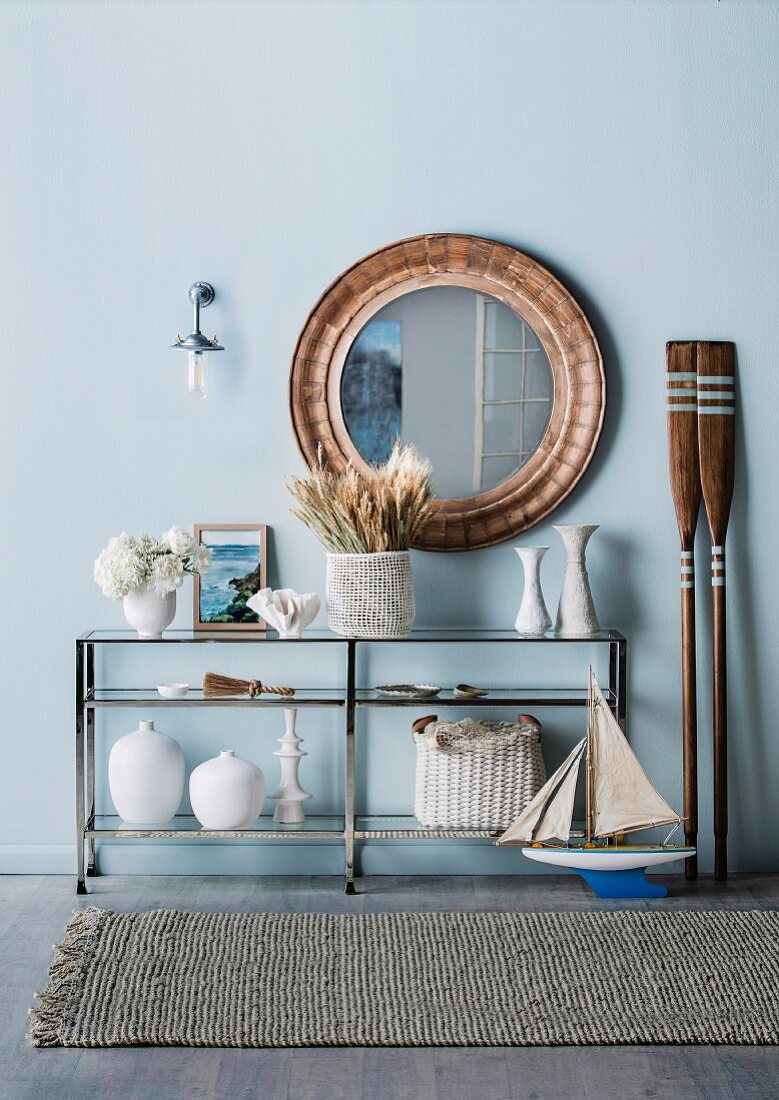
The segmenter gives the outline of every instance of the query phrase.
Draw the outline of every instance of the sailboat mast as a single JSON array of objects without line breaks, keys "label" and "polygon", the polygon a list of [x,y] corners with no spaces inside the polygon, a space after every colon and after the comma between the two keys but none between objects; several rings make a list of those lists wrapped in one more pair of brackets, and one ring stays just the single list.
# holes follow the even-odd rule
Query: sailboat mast
[{"label": "sailboat mast", "polygon": [[586,762],[586,842],[591,843],[593,835],[592,824],[593,820],[592,791],[592,736],[593,702],[592,669],[590,664],[588,671],[588,716]]}]

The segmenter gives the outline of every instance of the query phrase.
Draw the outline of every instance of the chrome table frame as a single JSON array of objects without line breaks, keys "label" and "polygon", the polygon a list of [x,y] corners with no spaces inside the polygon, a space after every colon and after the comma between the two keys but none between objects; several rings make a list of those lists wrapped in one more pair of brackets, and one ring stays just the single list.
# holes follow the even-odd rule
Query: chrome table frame
[{"label": "chrome table frame", "polygon": [[[550,633],[539,637],[521,635],[512,630],[444,629],[418,630],[400,638],[362,639],[343,638],[328,631],[308,631],[299,639],[281,639],[275,631],[245,632],[170,631],[157,639],[140,639],[131,631],[90,631],[77,638],[75,655],[75,707],[77,894],[87,894],[86,877],[97,875],[96,841],[102,838],[118,840],[157,839],[191,841],[224,840],[339,840],[345,845],[345,893],[355,894],[355,842],[366,840],[488,840],[500,835],[488,829],[424,828],[411,816],[355,816],[355,731],[357,711],[366,708],[434,706],[437,710],[466,707],[473,709],[542,707],[586,707],[587,689],[556,688],[534,689],[492,689],[489,696],[475,699],[456,698],[449,690],[430,700],[386,698],[371,690],[356,687],[358,647],[374,645],[446,644],[605,644],[609,651],[608,687],[603,692],[624,733],[627,719],[627,640],[619,631],[607,630],[591,637],[563,638]],[[343,708],[344,714],[345,764],[343,817],[312,816],[302,826],[276,825],[271,818],[259,818],[255,828],[217,831],[199,827],[190,814],[175,818],[171,829],[128,828],[119,818],[95,814],[95,714],[97,709],[117,707],[134,708],[163,707]],[[95,674],[96,650],[102,645],[209,644],[337,644],[345,649],[346,671],[343,689],[299,689],[293,699],[266,696],[205,698],[196,691],[181,699],[161,699],[154,689],[97,689]]]}]

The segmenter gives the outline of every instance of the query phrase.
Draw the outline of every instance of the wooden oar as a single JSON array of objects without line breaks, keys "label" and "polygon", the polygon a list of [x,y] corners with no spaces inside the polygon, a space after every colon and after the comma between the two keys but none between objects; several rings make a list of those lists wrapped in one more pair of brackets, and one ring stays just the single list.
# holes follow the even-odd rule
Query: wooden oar
[{"label": "wooden oar", "polygon": [[734,482],[735,452],[735,408],[734,345],[730,342],[697,342],[698,421],[699,455],[702,488],[712,543],[711,567],[713,638],[713,731],[714,789],[715,879],[727,879],[728,792],[727,787],[727,714],[725,544]]},{"label": "wooden oar", "polygon": [[[697,846],[698,816],[696,671],[694,544],[701,498],[697,412],[696,342],[690,341],[671,341],[666,348],[667,390],[667,413],[671,488],[680,537],[681,557],[682,709],[683,769],[685,844]],[[697,879],[697,855],[686,860],[685,873],[688,879]]]}]

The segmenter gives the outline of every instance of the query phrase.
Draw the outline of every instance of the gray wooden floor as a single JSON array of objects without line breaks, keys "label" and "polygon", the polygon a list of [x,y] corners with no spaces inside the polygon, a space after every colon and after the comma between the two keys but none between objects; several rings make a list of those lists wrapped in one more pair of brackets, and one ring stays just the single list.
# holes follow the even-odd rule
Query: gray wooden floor
[{"label": "gray wooden floor", "polygon": [[76,898],[72,879],[59,877],[0,877],[0,1098],[159,1100],[223,1098],[227,1100],[505,1100],[632,1100],[636,1098],[779,1098],[779,1048],[654,1047],[613,1048],[225,1050],[166,1048],[87,1050],[33,1050],[26,1043],[27,1013],[34,991],[43,986],[53,943],[60,939],[72,909],[92,904],[127,912],[159,907],[225,911],[318,911],[341,912],[523,910],[587,911],[602,908],[779,908],[779,876],[739,876],[721,885],[705,879],[695,884],[668,878],[674,896],[662,902],[597,902],[576,876],[504,878],[364,878],[358,896],[346,899],[339,880],[328,878],[100,878],[90,881],[91,896]]}]

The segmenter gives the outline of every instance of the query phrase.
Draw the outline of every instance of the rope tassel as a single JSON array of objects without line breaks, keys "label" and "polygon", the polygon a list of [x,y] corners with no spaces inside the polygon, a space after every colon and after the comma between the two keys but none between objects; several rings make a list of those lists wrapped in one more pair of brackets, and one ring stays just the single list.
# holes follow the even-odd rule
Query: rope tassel
[{"label": "rope tassel", "polygon": [[205,697],[220,697],[240,695],[248,695],[251,699],[266,693],[286,697],[293,697],[296,689],[289,687],[267,685],[256,679],[248,680],[233,678],[210,672],[206,672],[203,682],[203,693]]}]

